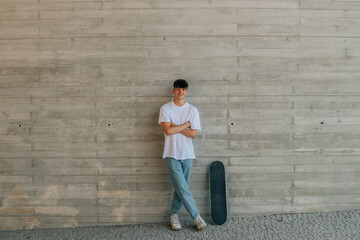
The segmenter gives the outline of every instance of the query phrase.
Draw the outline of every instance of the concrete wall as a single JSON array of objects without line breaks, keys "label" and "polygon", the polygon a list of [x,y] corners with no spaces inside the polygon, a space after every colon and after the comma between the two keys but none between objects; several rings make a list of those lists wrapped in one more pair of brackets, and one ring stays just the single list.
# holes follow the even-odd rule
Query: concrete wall
[{"label": "concrete wall", "polygon": [[[360,6],[358,1],[302,0],[242,1],[232,0],[188,0],[182,1],[166,0],[0,0],[0,230],[139,223],[167,221],[172,191],[165,163],[161,158],[163,145],[163,132],[157,121],[160,106],[172,99],[171,84],[176,78],[184,78],[190,81],[189,101],[200,109],[203,130],[194,141],[198,157],[193,166],[191,188],[203,216],[209,215],[208,168],[210,161],[221,160],[226,164],[229,216],[235,216],[356,209],[360,207]],[[181,215],[188,217],[185,211]]]}]

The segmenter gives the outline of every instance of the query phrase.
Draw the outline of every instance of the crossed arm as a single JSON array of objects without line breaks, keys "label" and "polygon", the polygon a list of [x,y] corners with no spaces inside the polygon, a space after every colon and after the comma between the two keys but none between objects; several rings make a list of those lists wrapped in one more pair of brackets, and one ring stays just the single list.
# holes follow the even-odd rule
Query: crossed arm
[{"label": "crossed arm", "polygon": [[197,133],[197,130],[195,129],[188,129],[191,125],[190,121],[180,125],[177,125],[171,122],[163,122],[161,123],[163,127],[164,131],[166,135],[172,135],[178,133],[180,133],[186,136],[191,138],[195,138]]}]

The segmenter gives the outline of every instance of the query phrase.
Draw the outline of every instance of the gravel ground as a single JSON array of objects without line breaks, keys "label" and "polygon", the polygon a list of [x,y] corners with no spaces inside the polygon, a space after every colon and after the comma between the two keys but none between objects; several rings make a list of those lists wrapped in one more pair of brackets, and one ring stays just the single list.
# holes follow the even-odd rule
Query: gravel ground
[{"label": "gravel ground", "polygon": [[7,231],[0,231],[0,240],[32,240],[36,239],[43,240],[63,239],[72,240],[99,240],[122,239],[120,240],[133,239],[155,240],[164,239],[234,239],[269,239],[273,240],[280,239],[291,239],[295,240],[304,239],[318,239],[329,240],[333,239],[346,240],[356,240],[360,239],[360,210],[352,210],[350,211],[341,211],[326,213],[298,214],[285,214],[257,217],[251,217],[231,218],[222,226],[215,226],[207,219],[209,226],[202,231],[198,232],[191,221],[181,221],[183,229],[176,232],[171,230],[169,223],[145,224],[122,226],[90,227],[58,229],[43,229],[29,230]]}]

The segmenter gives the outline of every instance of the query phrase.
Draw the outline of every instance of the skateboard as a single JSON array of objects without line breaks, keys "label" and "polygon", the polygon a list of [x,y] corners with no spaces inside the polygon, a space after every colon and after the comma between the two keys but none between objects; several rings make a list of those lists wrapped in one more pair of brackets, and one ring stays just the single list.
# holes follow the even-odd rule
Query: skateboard
[{"label": "skateboard", "polygon": [[225,170],[224,164],[220,161],[215,161],[211,163],[209,172],[210,188],[210,198],[211,216],[213,223],[217,225],[222,225],[226,222],[227,218],[227,210],[226,193]]}]

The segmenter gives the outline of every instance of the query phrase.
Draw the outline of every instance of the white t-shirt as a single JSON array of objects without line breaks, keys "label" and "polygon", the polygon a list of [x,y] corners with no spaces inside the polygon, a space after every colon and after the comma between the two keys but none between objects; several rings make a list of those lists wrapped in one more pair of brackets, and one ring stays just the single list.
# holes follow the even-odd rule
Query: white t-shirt
[{"label": "white t-shirt", "polygon": [[[201,130],[200,119],[199,113],[196,107],[186,102],[183,106],[178,106],[172,101],[163,105],[160,109],[159,119],[158,123],[161,124],[161,122],[172,122],[177,125],[180,125],[190,121],[191,125],[191,129]],[[177,159],[177,160],[192,159],[196,158],[192,142],[192,138],[186,136],[180,133],[175,134],[167,136],[164,132],[165,138],[165,143],[163,155],[163,158],[169,157]]]}]

